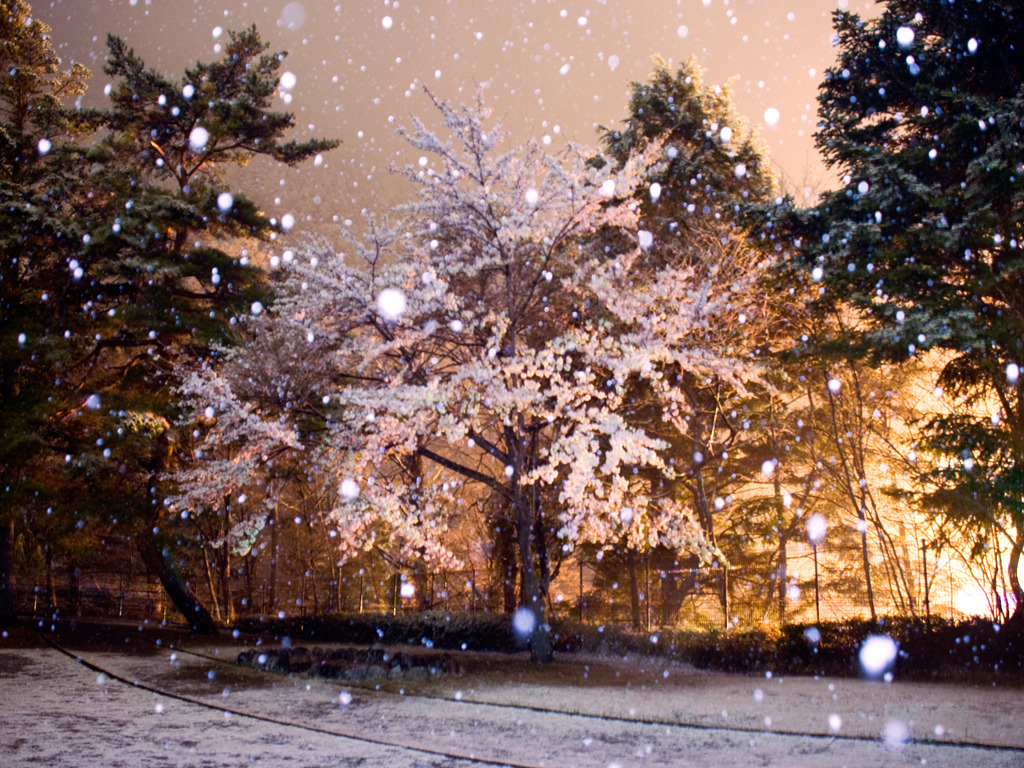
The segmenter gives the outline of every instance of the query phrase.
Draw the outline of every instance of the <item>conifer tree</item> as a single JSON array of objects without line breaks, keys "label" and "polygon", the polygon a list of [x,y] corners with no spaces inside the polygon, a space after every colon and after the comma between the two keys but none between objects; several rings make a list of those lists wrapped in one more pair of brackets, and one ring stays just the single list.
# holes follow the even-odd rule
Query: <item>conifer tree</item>
[{"label": "conifer tree", "polygon": [[[243,237],[266,241],[279,227],[224,178],[224,169],[260,154],[291,165],[337,145],[332,140],[282,141],[294,118],[271,109],[283,55],[270,53],[254,28],[231,34],[221,61],[192,66],[177,83],[149,68],[119,39],[111,36],[105,72],[116,79],[107,111],[82,113],[49,107],[48,111],[81,127],[89,142],[72,143],[65,133],[36,142],[48,151],[16,155],[11,163],[11,195],[37,193],[43,205],[23,205],[38,221],[29,219],[21,242],[4,243],[5,291],[5,341],[20,350],[4,374],[4,408],[22,415],[8,427],[28,450],[21,450],[10,465],[18,493],[33,500],[20,504],[28,524],[45,509],[78,520],[80,530],[96,520],[108,534],[106,541],[132,542],[194,629],[214,630],[208,614],[178,575],[173,558],[182,534],[161,512],[160,477],[173,466],[175,406],[168,384],[173,367],[209,353],[214,342],[229,342],[237,315],[260,309],[270,296],[264,273],[252,265],[246,251],[229,254],[222,243]],[[30,186],[25,179],[42,153],[50,175]],[[34,324],[7,322],[8,306],[35,317]],[[78,82],[84,86],[84,72],[73,70]]]},{"label": "conifer tree", "polygon": [[790,275],[816,287],[814,308],[822,313],[845,307],[863,318],[860,333],[829,342],[834,353],[898,361],[933,351],[943,363],[937,383],[954,402],[953,410],[933,413],[927,421],[924,445],[939,458],[921,502],[947,519],[983,532],[993,523],[1010,542],[1009,577],[1020,618],[1024,617],[1024,596],[1017,573],[1024,542],[1024,382],[1018,375],[1024,355],[1024,62],[1020,49],[1024,19],[1019,3],[1002,0],[981,3],[940,0],[889,0],[878,17],[866,21],[845,10],[833,15],[840,58],[826,73],[819,94],[820,121],[816,141],[830,167],[840,173],[843,184],[808,211],[798,212],[789,219],[802,246],[803,261]]},{"label": "conifer tree", "polygon": [[0,590],[0,622],[9,623],[15,619],[12,589],[13,547],[17,521],[31,509],[46,505],[39,497],[46,484],[25,458],[47,450],[42,429],[49,406],[47,399],[52,348],[39,346],[47,332],[48,316],[66,280],[68,260],[77,249],[74,233],[78,226],[69,200],[65,168],[81,151],[75,146],[80,136],[89,135],[101,119],[97,113],[69,108],[64,103],[84,93],[89,72],[79,63],[64,71],[52,45],[49,27],[32,17],[31,8],[21,0],[0,1],[0,362]]},{"label": "conifer tree", "polygon": [[[643,257],[648,269],[642,280],[656,278],[662,266],[688,269],[713,292],[727,291],[732,301],[727,311],[709,317],[702,338],[691,341],[741,356],[767,356],[786,301],[767,302],[759,282],[771,257],[751,246],[743,216],[748,208],[774,199],[777,183],[763,143],[735,107],[730,87],[705,84],[703,71],[693,58],[673,71],[665,61],[656,57],[654,70],[645,82],[633,83],[628,112],[622,128],[603,128],[602,138],[609,155],[622,165],[654,141],[664,145],[664,153],[649,171],[635,198],[641,217],[639,226],[650,240]],[[725,503],[735,488],[757,474],[765,453],[753,444],[761,437],[754,416],[765,404],[743,399],[725,382],[698,369],[673,371],[672,386],[664,393],[637,392],[627,416],[631,421],[650,423],[668,440],[676,476],[668,491],[689,508],[709,539],[716,542],[730,510]],[[667,571],[680,570],[674,553],[658,552],[654,555]]]}]

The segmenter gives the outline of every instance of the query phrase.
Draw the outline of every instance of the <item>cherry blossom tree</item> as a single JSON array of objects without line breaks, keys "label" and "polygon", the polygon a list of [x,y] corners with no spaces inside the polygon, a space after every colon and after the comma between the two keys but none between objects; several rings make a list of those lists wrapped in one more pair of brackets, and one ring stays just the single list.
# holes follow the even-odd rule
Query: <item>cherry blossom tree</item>
[{"label": "cherry blossom tree", "polygon": [[[667,264],[723,302],[690,337],[690,342],[732,357],[769,358],[781,338],[788,344],[789,333],[783,330],[791,301],[785,293],[765,288],[766,267],[779,256],[749,236],[748,208],[773,199],[779,191],[766,146],[735,106],[729,82],[722,86],[705,83],[703,70],[693,58],[674,69],[657,55],[647,81],[633,83],[627,113],[620,125],[602,130],[601,137],[608,154],[620,165],[655,142],[664,147],[663,160],[650,170],[634,198],[640,210],[646,270],[637,280],[659,281]],[[779,458],[767,425],[774,404],[771,388],[737,389],[729,379],[707,374],[706,369],[677,366],[653,391],[637,392],[628,416],[632,423],[643,423],[669,442],[675,478],[667,484],[668,492],[692,509],[706,537],[724,550],[730,562],[743,559],[750,547],[736,542],[735,527],[744,523],[749,510],[733,502],[735,496],[750,496],[750,478],[757,477],[764,458]],[[667,574],[662,581],[666,605],[678,605],[686,590],[677,590],[675,577]],[[680,571],[678,552],[651,552],[663,571]],[[635,620],[638,616],[637,583],[630,568]],[[643,297],[645,289],[637,283],[633,292]],[[720,596],[725,609],[727,596],[723,587]],[[628,563],[634,552],[623,551]]]},{"label": "cherry blossom tree", "polygon": [[[545,603],[553,544],[543,532],[555,528],[555,545],[568,552],[579,543],[646,542],[711,557],[712,549],[691,511],[671,497],[654,478],[672,478],[664,438],[626,416],[638,388],[657,393],[669,418],[682,418],[689,405],[670,385],[679,369],[724,382],[740,393],[760,374],[755,364],[706,339],[709,325],[731,311],[730,295],[747,286],[712,283],[687,265],[651,264],[633,193],[648,171],[664,160],[663,146],[654,141],[623,164],[607,162],[572,144],[555,157],[533,142],[503,152],[506,133],[494,122],[479,93],[476,103],[459,108],[434,100],[443,131],[416,119],[403,136],[422,158],[404,172],[417,189],[416,199],[384,219],[369,219],[363,237],[349,233],[347,254],[315,242],[281,257],[286,289],[269,314],[250,323],[258,339],[280,339],[310,383],[298,388],[291,367],[270,365],[263,341],[231,352],[225,365],[193,373],[183,386],[196,416],[213,417],[206,440],[227,457],[179,478],[181,491],[174,505],[199,507],[277,451],[303,450],[306,463],[338,477],[337,524],[343,548],[369,547],[382,532],[437,561],[453,555],[444,548],[446,522],[460,513],[460,490],[478,484],[509,506],[517,546],[522,604],[514,622],[538,662],[552,658]],[[267,367],[263,392],[278,392],[276,405],[259,413],[246,388],[263,379],[244,370],[253,364]]]}]

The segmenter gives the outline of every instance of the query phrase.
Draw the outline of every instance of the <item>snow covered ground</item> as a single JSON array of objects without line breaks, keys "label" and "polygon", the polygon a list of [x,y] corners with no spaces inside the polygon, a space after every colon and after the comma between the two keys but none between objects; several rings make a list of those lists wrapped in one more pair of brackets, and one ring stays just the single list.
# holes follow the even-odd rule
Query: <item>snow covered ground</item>
[{"label": "snow covered ground", "polygon": [[1014,688],[787,677],[750,677],[703,672],[650,659],[563,658],[539,668],[519,658],[476,655],[465,657],[463,674],[414,683],[395,680],[360,688],[341,682],[257,672],[232,665],[240,640],[208,644],[168,637],[159,647],[124,629],[122,637],[87,644],[64,636],[59,642],[78,659],[49,646],[30,633],[15,632],[0,640],[0,764],[7,766],[221,766],[251,764],[277,767],[370,765],[403,766],[654,766],[907,766],[914,765],[1015,766],[1024,765],[1024,737],[1018,722],[1020,691]]}]

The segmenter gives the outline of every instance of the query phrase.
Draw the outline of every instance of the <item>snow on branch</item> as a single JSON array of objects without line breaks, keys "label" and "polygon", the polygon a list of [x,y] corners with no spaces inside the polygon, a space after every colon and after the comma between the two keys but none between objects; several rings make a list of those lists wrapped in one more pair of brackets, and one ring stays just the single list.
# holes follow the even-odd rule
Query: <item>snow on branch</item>
[{"label": "snow on branch", "polygon": [[417,197],[385,219],[369,218],[363,238],[346,232],[347,254],[311,240],[282,261],[283,291],[272,312],[250,324],[254,342],[228,355],[222,371],[198,370],[183,383],[193,419],[212,406],[217,422],[207,435],[204,461],[178,478],[184,491],[175,503],[200,505],[251,473],[266,470],[265,456],[287,449],[338,482],[333,517],[344,552],[356,552],[384,541],[440,562],[453,561],[444,539],[467,486],[483,486],[512,505],[520,519],[554,519],[568,548],[581,541],[604,543],[626,536],[645,547],[660,543],[707,555],[709,547],[680,504],[658,495],[653,478],[672,477],[664,439],[635,417],[631,392],[644,386],[678,425],[687,402],[672,387],[678,370],[718,380],[740,392],[760,375],[741,345],[731,348],[718,326],[736,312],[733,301],[750,286],[742,280],[726,286],[685,265],[651,264],[638,236],[642,221],[634,196],[649,171],[664,160],[657,141],[622,165],[606,161],[595,151],[572,145],[555,157],[532,142],[504,150],[507,137],[478,96],[476,104],[455,108],[432,97],[444,129],[436,133],[416,118],[402,136],[430,159],[403,172],[417,184]]}]

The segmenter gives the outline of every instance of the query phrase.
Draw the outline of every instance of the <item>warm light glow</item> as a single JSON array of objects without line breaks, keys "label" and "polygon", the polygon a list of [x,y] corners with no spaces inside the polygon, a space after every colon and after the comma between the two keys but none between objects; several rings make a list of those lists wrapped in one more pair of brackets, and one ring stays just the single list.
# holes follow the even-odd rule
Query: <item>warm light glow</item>
[{"label": "warm light glow", "polygon": [[[71,61],[104,61],[106,32],[120,33],[137,53],[176,80],[186,66],[223,57],[228,32],[254,23],[273,50],[289,50],[277,89],[305,133],[342,139],[345,148],[324,156],[340,173],[320,176],[309,171],[282,169],[279,178],[263,176],[257,202],[264,205],[280,195],[282,209],[292,208],[301,223],[312,213],[311,229],[324,233],[340,210],[359,210],[376,197],[389,200],[405,181],[387,172],[410,161],[395,128],[427,105],[419,85],[429,82],[436,97],[456,103],[470,99],[476,83],[490,83],[491,93],[502,93],[499,111],[515,145],[529,137],[557,136],[552,127],[560,124],[569,141],[597,145],[593,125],[613,126],[624,117],[623,84],[648,78],[653,53],[660,52],[678,64],[695,54],[708,69],[707,83],[722,85],[732,74],[747,117],[765,127],[773,162],[790,178],[821,177],[821,160],[813,145],[814,105],[821,73],[835,62],[830,15],[836,0],[807,0],[799,5],[798,23],[788,23],[787,9],[772,3],[746,3],[741,11],[706,1],[696,7],[667,0],[624,6],[611,4],[552,10],[545,3],[512,0],[498,13],[476,13],[465,3],[430,3],[429,14],[408,3],[379,4],[374,11],[353,15],[345,4],[316,5],[304,0],[257,5],[227,0],[221,3],[197,2],[186,15],[173,3],[97,3],[88,15],[61,13],[59,7],[35,3],[35,14],[52,27],[63,57]],[[105,84],[94,69],[94,84],[85,97],[85,106],[95,106]],[[743,130],[714,128],[723,144],[741,140]],[[197,82],[184,89],[185,98],[198,98],[202,90]],[[963,42],[964,55],[978,51],[980,38]],[[191,39],[201,30],[199,49],[176,42]],[[865,19],[878,14],[873,8],[857,9]],[[768,78],[764,70],[765,55],[773,64]]]}]

